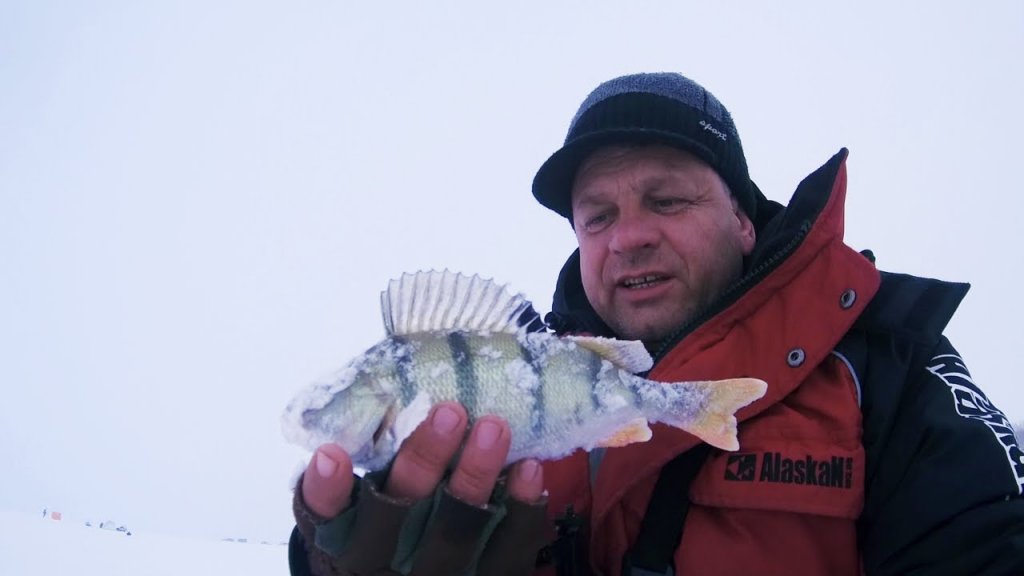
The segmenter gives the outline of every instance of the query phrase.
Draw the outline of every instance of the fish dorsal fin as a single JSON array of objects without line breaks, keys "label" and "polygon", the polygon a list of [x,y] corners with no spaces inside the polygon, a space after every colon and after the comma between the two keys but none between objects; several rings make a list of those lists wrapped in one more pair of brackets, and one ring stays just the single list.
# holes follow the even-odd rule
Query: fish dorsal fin
[{"label": "fish dorsal fin", "polygon": [[629,340],[622,340],[600,337],[576,336],[566,336],[565,338],[574,342],[578,345],[592,351],[621,368],[631,373],[640,373],[649,370],[653,365],[653,359],[641,341]]},{"label": "fish dorsal fin", "polygon": [[403,274],[400,278],[391,280],[386,290],[381,293],[381,302],[384,325],[388,336],[440,331],[504,332],[517,334],[521,331],[520,318],[528,309],[532,312],[532,304],[520,294],[511,294],[506,287],[478,275],[468,276],[446,270],[437,270]]}]

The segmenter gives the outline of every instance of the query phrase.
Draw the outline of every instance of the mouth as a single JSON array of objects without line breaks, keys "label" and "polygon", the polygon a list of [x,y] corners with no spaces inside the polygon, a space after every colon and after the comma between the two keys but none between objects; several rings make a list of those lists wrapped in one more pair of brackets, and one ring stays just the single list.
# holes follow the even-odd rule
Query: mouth
[{"label": "mouth", "polygon": [[373,446],[377,445],[387,431],[388,425],[386,421],[382,419],[378,427],[374,432],[372,437],[372,441],[371,445]]},{"label": "mouth", "polygon": [[660,284],[668,279],[666,276],[652,274],[642,276],[630,277],[620,280],[619,285],[624,288],[632,290],[647,288]]},{"label": "mouth", "polygon": [[372,436],[372,440],[369,445],[372,451],[381,446],[382,441],[388,444],[393,443],[394,439],[392,428],[398,413],[398,408],[397,404],[392,404],[388,408],[378,424]]},{"label": "mouth", "polygon": [[354,462],[359,462],[363,463],[368,462],[380,457],[381,453],[387,451],[387,448],[390,444],[389,432],[387,424],[382,421],[374,431],[372,436],[369,441],[363,442],[357,450],[351,456]]}]

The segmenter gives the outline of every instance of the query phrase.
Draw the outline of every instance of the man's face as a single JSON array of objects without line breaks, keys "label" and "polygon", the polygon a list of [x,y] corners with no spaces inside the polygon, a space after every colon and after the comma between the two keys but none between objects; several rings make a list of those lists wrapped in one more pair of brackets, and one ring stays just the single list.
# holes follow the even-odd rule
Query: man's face
[{"label": "man's face", "polygon": [[634,148],[602,148],[587,158],[577,171],[571,195],[573,222],[580,249],[582,280],[586,295],[598,314],[621,338],[652,343],[664,339],[711,302],[741,276],[743,257],[753,250],[755,239],[754,226],[732,197],[718,173],[694,155],[665,145]]}]

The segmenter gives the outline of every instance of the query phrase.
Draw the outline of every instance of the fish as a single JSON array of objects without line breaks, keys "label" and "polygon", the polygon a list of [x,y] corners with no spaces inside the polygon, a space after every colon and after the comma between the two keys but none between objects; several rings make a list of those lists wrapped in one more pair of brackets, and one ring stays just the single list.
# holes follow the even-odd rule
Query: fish
[{"label": "fish", "polygon": [[736,411],[762,397],[768,386],[762,379],[743,377],[724,380],[662,383],[637,376],[651,369],[654,360],[641,342],[589,336],[559,336],[535,327],[542,324],[529,299],[490,279],[453,272],[432,270],[405,274],[389,282],[380,299],[386,336],[329,378],[308,385],[289,402],[281,419],[285,438],[311,451],[324,443],[335,442],[351,456],[354,466],[370,472],[387,466],[403,442],[426,417],[432,405],[449,400],[463,404],[471,421],[488,414],[502,417],[510,424],[511,444],[507,464],[528,457],[540,460],[556,460],[580,449],[624,446],[652,438],[651,424],[660,423],[679,428],[724,451],[738,451]]}]

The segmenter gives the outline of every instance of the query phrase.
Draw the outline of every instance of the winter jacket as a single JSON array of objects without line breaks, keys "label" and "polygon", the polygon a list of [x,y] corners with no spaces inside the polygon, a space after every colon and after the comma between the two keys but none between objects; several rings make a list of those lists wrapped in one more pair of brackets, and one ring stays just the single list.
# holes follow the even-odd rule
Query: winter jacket
[{"label": "winter jacket", "polygon": [[[734,454],[711,449],[691,482],[689,510],[674,558],[676,574],[1024,574],[1024,459],[1006,417],[987,400],[942,332],[968,286],[878,272],[869,258],[842,244],[846,178],[845,149],[801,183],[787,208],[765,201],[758,208],[759,239],[743,280],[664,345],[647,377],[664,382],[754,376],[768,381],[767,396],[738,412],[740,450]],[[568,509],[585,521],[572,545],[582,552],[576,574],[616,575],[636,539],[662,466],[697,445],[696,437],[659,424],[650,442],[607,450],[601,457],[579,453],[545,465],[551,523],[564,523]],[[611,335],[582,294],[577,255],[570,258],[560,276],[550,321],[559,330]],[[550,565],[537,573],[555,574]]]}]

